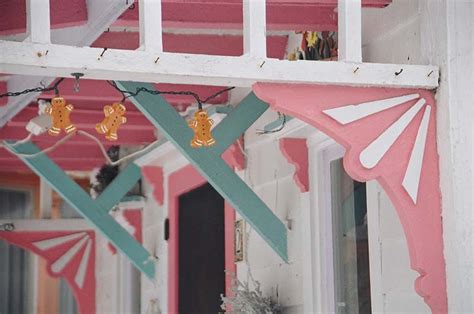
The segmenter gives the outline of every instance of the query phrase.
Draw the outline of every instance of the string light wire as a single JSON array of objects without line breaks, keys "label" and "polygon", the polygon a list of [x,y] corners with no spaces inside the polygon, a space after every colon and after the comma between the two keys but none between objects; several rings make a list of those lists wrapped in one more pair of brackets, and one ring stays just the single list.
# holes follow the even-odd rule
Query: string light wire
[{"label": "string light wire", "polygon": [[141,92],[145,92],[154,95],[183,95],[192,96],[196,101],[198,105],[199,110],[202,110],[203,103],[205,103],[217,97],[222,94],[235,88],[236,87],[229,87],[221,90],[213,94],[206,98],[207,99],[202,100],[197,93],[190,91],[167,91],[151,90],[144,87],[138,87],[134,92],[120,89],[117,85],[115,81],[107,81],[109,85],[113,87],[122,94],[122,98],[121,102],[123,103],[127,98],[134,97],[141,93]]},{"label": "string light wire", "polygon": [[64,80],[64,78],[61,78],[55,82],[52,86],[48,87],[39,87],[28,89],[22,91],[16,92],[9,92],[2,94],[0,94],[0,98],[7,97],[14,97],[29,93],[36,92],[45,92],[52,91],[54,90],[56,95],[60,94],[59,93],[59,86]]},{"label": "string light wire", "polygon": [[77,134],[84,136],[94,141],[99,147],[108,165],[116,166],[121,163],[145,152],[159,142],[158,140],[151,143],[142,149],[132,153],[119,159],[115,161],[111,160],[103,144],[98,138],[91,134],[85,131],[79,130],[65,136],[54,144],[38,152],[31,154],[18,153],[13,150],[10,146],[14,147],[31,139],[32,135],[31,133],[24,139],[20,141],[14,143],[10,145],[1,145],[16,156],[27,158],[33,158],[46,153],[51,152]]}]

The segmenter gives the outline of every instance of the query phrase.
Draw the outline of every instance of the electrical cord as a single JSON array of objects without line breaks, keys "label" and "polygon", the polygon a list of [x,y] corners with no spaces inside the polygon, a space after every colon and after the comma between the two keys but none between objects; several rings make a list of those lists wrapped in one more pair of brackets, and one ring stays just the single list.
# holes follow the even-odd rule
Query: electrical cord
[{"label": "electrical cord", "polygon": [[52,145],[38,152],[31,154],[18,153],[13,150],[10,146],[14,147],[22,143],[29,141],[32,137],[31,133],[24,139],[16,142],[10,145],[1,145],[0,147],[3,147],[13,154],[20,157],[29,158],[33,158],[38,156],[52,151],[64,143],[77,134],[84,136],[94,141],[99,147],[108,165],[115,166],[121,163],[145,152],[159,142],[158,140],[151,143],[142,149],[121,158],[116,161],[112,161],[107,153],[106,149],[102,143],[98,138],[91,134],[81,130],[77,131],[69,134],[64,137]]}]

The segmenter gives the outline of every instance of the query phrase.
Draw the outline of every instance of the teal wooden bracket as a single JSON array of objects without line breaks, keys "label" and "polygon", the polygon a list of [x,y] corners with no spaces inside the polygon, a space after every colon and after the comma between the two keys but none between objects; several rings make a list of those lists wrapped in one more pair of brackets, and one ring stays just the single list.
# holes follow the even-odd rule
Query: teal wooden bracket
[{"label": "teal wooden bracket", "polygon": [[215,108],[215,112],[218,113],[223,114],[227,114],[231,112],[234,108],[232,105],[228,104],[229,105],[215,105],[210,108]]},{"label": "teal wooden bracket", "polygon": [[[32,169],[35,173],[48,182],[51,187],[66,201],[74,208],[102,233],[110,242],[132,261],[133,264],[150,279],[154,279],[155,273],[155,265],[151,256],[139,243],[106,212],[113,206],[112,202],[119,201],[127,191],[126,187],[136,183],[140,170],[136,165],[131,164],[121,173],[125,173],[114,180],[111,186],[103,192],[107,192],[99,202],[94,200],[45,154],[40,154],[32,158],[27,158],[20,155],[19,158]],[[18,154],[35,154],[40,151],[38,147],[32,143],[27,142],[23,144],[15,145],[8,143],[9,149]]]},{"label": "teal wooden bracket", "polygon": [[[227,114],[231,112],[233,110],[233,106],[231,105],[211,105],[213,106],[209,106],[207,109],[208,116],[210,116],[216,113],[223,114]],[[189,114],[191,115],[196,111],[194,111]]]},{"label": "teal wooden bracket", "polygon": [[218,155],[220,155],[244,133],[268,108],[268,104],[258,99],[254,93],[251,93],[243,99],[241,103],[230,112],[214,129],[212,133],[216,141],[216,144],[208,149]]},{"label": "teal wooden bracket", "polygon": [[[130,99],[136,106],[176,147],[196,168],[207,180],[240,214],[260,235],[275,251],[284,261],[288,261],[287,248],[287,231],[285,226],[263,202],[227,165],[219,156],[268,108],[267,104],[261,101],[252,93],[250,94],[235,108],[228,115],[212,132],[217,142],[214,147],[195,149],[190,146],[190,142],[193,136],[193,132],[187,125],[186,121],[160,96],[147,93],[141,93]],[[133,91],[142,86],[153,91],[153,85],[133,82],[116,82],[121,89]]]}]

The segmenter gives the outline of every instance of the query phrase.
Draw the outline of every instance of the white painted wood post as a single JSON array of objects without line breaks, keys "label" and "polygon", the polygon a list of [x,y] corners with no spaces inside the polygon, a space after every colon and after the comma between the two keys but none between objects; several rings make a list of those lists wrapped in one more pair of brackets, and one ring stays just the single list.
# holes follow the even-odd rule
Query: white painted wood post
[{"label": "white painted wood post", "polygon": [[266,19],[265,0],[243,0],[243,27],[244,49],[244,54],[253,57],[266,58]]},{"label": "white painted wood post", "polygon": [[51,34],[50,29],[50,7],[49,0],[26,0],[27,12],[27,29],[29,36],[29,41],[36,43],[50,43]]},{"label": "white painted wood post", "polygon": [[49,185],[44,179],[40,179],[40,217],[43,218],[47,218],[47,219],[51,218],[52,211],[53,199],[52,189]]},{"label": "white painted wood post", "polygon": [[161,52],[163,51],[162,34],[162,23],[161,0],[139,0],[139,17],[140,39],[140,48],[143,50]]},{"label": "white painted wood post", "polygon": [[361,26],[361,0],[338,0],[338,57],[339,61],[355,62],[359,63],[362,62]]}]

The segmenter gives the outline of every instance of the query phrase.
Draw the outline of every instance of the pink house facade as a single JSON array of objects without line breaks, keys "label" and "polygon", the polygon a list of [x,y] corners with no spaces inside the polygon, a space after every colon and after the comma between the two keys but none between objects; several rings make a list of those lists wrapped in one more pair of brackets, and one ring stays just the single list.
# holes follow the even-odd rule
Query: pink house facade
[{"label": "pink house facade", "polygon": [[[472,180],[472,110],[474,5],[468,1],[435,0],[239,1],[69,1],[27,0],[0,5],[0,150],[0,279],[0,313],[204,313],[214,312],[324,313],[470,313],[474,311]],[[203,138],[207,122],[215,142],[213,146],[189,144]],[[61,95],[66,106],[55,114],[53,103]],[[46,131],[57,127],[61,133],[57,138]],[[65,114],[76,129],[63,123]],[[200,110],[207,113],[205,121],[199,119]]]}]

